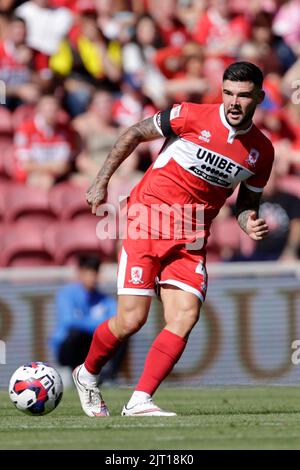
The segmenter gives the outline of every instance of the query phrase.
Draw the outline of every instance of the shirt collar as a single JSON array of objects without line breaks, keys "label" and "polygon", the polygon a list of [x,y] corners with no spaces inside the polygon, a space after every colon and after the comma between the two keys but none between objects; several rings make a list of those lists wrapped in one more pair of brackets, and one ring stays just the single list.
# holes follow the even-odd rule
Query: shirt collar
[{"label": "shirt collar", "polygon": [[233,143],[234,139],[237,135],[240,135],[248,133],[251,129],[253,125],[253,124],[252,120],[251,123],[249,127],[245,129],[241,129],[241,130],[235,128],[228,123],[225,116],[224,105],[222,102],[219,109],[220,113],[220,118],[223,125],[229,130],[227,142],[229,143]]}]

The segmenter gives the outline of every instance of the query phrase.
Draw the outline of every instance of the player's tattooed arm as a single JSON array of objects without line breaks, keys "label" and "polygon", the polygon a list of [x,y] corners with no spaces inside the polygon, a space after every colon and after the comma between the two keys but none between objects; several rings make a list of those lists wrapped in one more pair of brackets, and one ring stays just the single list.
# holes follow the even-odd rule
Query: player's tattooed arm
[{"label": "player's tattooed arm", "polygon": [[261,240],[267,236],[268,232],[268,227],[264,219],[258,217],[260,201],[262,193],[252,191],[246,187],[243,183],[241,183],[237,199],[236,206],[236,217],[240,226],[243,231],[249,235],[252,239],[257,241]]},{"label": "player's tattooed arm", "polygon": [[132,126],[119,136],[107,158],[103,166],[100,170],[95,180],[100,180],[107,183],[112,175],[120,165],[135,149],[141,142],[150,141],[154,139],[161,138],[161,135],[158,131],[153,122],[153,118],[149,118]]},{"label": "player's tattooed arm", "polygon": [[160,138],[163,136],[159,131],[159,118],[156,117],[156,126],[154,123],[153,116],[134,125],[129,128],[119,136],[108,156],[102,167],[98,173],[93,183],[87,191],[86,196],[87,201],[91,207],[94,214],[98,206],[106,200],[107,194],[107,186],[111,177],[124,160],[132,153],[141,142],[145,142]]}]

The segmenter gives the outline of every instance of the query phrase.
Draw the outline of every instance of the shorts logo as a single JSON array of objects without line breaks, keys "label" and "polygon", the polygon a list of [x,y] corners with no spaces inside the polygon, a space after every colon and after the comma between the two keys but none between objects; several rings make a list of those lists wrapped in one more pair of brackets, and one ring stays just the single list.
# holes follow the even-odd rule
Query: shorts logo
[{"label": "shorts logo", "polygon": [[207,288],[207,273],[205,265],[203,261],[200,261],[197,266],[195,270],[195,272],[201,275],[202,277],[201,284],[201,288],[204,293],[206,292]]},{"label": "shorts logo", "polygon": [[200,134],[199,139],[205,142],[209,143],[210,141],[211,135],[210,131],[206,130],[202,130],[201,132],[201,136]]},{"label": "shorts logo", "polygon": [[142,284],[145,282],[142,280],[143,268],[139,267],[132,267],[131,270],[131,279],[127,282],[132,283],[135,285]]},{"label": "shorts logo", "polygon": [[252,166],[254,166],[258,159],[260,155],[257,149],[252,148],[246,160],[246,164],[247,163]]}]

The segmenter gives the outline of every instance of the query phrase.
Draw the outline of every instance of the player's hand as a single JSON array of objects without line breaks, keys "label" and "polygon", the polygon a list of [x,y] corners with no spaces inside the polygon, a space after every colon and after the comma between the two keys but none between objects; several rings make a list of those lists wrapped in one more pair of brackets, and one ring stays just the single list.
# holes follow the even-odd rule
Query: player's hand
[{"label": "player's hand", "polygon": [[86,199],[91,208],[92,213],[96,215],[97,208],[106,201],[107,197],[107,185],[102,184],[98,181],[96,179],[88,189],[86,193]]},{"label": "player's hand", "polygon": [[254,240],[258,241],[263,239],[268,235],[269,229],[264,219],[260,218],[257,218],[257,214],[255,211],[251,212],[248,218],[246,229],[249,236]]}]

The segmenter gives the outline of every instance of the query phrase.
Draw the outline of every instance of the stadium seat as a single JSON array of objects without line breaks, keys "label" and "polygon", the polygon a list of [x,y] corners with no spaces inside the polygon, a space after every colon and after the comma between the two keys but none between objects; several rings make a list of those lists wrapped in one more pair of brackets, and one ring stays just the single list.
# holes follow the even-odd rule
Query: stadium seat
[{"label": "stadium seat", "polygon": [[81,215],[90,213],[90,210],[88,206],[85,198],[85,194],[86,188],[80,187],[73,184],[67,182],[63,182],[54,186],[50,191],[49,196],[49,204],[51,209],[56,216],[62,220],[66,220],[77,217]]},{"label": "stadium seat", "polygon": [[13,121],[11,112],[5,107],[0,105],[0,136],[3,135],[12,135],[13,133]]},{"label": "stadium seat", "polygon": [[95,253],[101,256],[102,259],[109,260],[114,254],[115,241],[110,239],[101,240],[97,237],[96,232],[97,224],[100,220],[95,217],[89,218],[84,216],[83,219],[78,219],[70,221],[58,222],[51,225],[47,228],[44,234],[44,242],[46,250],[51,254],[57,264],[72,264],[74,260],[74,256],[80,253]]},{"label": "stadium seat", "polygon": [[3,266],[40,266],[53,265],[53,260],[51,256],[44,248],[43,238],[44,228],[37,224],[30,222],[20,221],[13,224],[8,224],[4,226],[2,234],[2,248],[0,256],[1,264]]},{"label": "stadium seat", "polygon": [[6,193],[7,189],[11,183],[10,182],[9,180],[5,179],[1,180],[0,181],[0,219],[4,219],[5,217],[6,209],[5,205],[6,199]]},{"label": "stadium seat", "polygon": [[3,266],[1,256],[2,251],[3,253],[3,242],[4,234],[5,230],[4,225],[3,223],[0,223],[0,267],[2,267]]},{"label": "stadium seat", "polygon": [[281,177],[278,183],[279,188],[280,190],[288,193],[298,197],[299,199],[300,197],[300,176],[296,175],[286,175],[288,176]]},{"label": "stadium seat", "polygon": [[216,218],[213,223],[211,229],[211,237],[210,242],[212,246],[218,247],[218,250],[222,259],[226,260],[231,258],[234,254],[238,252],[240,248],[241,238],[241,230],[235,218],[233,217],[228,217],[226,218]]},{"label": "stadium seat", "polygon": [[1,136],[0,139],[0,175],[2,180],[8,179],[11,178],[13,169],[13,144],[11,138],[7,137],[2,138]]},{"label": "stadium seat", "polygon": [[14,161],[14,147],[11,141],[4,141],[0,142],[0,174],[3,178],[8,179],[12,178],[14,174],[14,170],[15,166]]},{"label": "stadium seat", "polygon": [[13,184],[8,187],[5,196],[6,215],[5,218],[8,223],[19,218],[27,214],[46,214],[50,216],[52,213],[48,201],[48,192],[44,191],[40,189],[19,184]]}]

